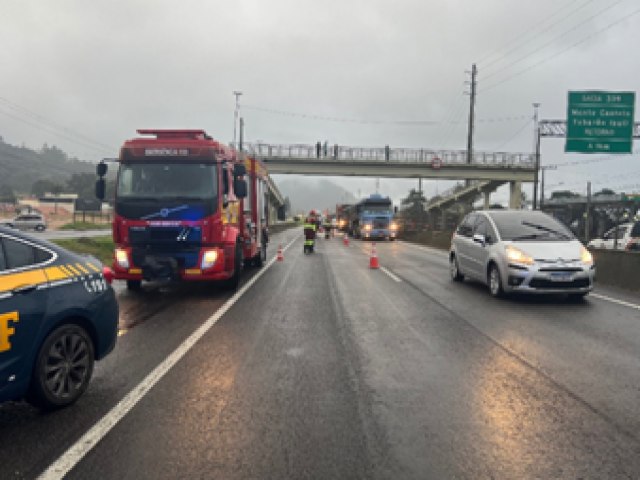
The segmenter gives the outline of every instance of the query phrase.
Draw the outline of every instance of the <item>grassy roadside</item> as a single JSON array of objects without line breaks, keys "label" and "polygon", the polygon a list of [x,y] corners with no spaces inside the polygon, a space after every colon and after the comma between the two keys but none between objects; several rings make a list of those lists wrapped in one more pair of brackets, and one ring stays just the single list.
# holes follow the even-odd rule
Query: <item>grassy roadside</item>
[{"label": "grassy roadside", "polygon": [[102,237],[83,238],[73,239],[64,239],[52,240],[52,242],[66,249],[76,253],[87,254],[92,255],[101,261],[104,265],[111,265],[113,256],[114,244],[111,236],[106,236]]},{"label": "grassy roadside", "polygon": [[72,230],[76,231],[99,230],[107,230],[111,229],[112,223],[102,223],[80,222],[73,222],[62,225],[58,230]]}]

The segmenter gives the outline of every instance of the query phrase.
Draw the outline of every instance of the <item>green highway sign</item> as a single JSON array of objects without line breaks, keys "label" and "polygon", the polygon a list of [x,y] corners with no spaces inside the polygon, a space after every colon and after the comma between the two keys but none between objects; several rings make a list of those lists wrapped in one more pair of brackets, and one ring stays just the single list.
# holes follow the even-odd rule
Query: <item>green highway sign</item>
[{"label": "green highway sign", "polygon": [[621,196],[623,201],[629,201],[640,202],[640,193],[632,194],[628,194],[622,193]]},{"label": "green highway sign", "polygon": [[565,152],[588,153],[631,153],[633,144],[635,92],[576,91],[569,91],[568,98],[567,129],[566,137]]}]

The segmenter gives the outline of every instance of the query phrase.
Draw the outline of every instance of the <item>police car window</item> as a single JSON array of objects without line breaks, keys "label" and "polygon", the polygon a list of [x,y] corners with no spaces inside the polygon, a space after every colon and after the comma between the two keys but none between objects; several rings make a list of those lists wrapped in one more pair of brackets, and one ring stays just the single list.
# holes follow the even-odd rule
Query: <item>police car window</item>
[{"label": "police car window", "polygon": [[34,247],[35,255],[35,262],[38,263],[42,263],[48,261],[54,256],[49,252],[36,247]]},{"label": "police car window", "polygon": [[7,269],[13,269],[23,267],[34,264],[35,262],[34,248],[32,246],[7,238],[3,238],[3,243],[7,266]]}]

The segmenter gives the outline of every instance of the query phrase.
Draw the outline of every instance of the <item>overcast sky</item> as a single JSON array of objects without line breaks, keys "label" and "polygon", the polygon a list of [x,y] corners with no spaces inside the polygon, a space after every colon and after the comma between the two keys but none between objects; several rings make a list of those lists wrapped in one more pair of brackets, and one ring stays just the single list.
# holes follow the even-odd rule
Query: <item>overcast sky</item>
[{"label": "overcast sky", "polygon": [[[105,156],[115,156],[122,141],[133,136],[138,127],[204,128],[213,136],[228,143],[233,137],[234,90],[242,90],[241,104],[248,140],[278,143],[314,143],[319,140],[342,145],[441,148],[465,148],[468,97],[463,94],[471,63],[479,64],[476,150],[531,151],[533,142],[532,102],[541,102],[541,118],[565,119],[567,90],[595,89],[636,91],[639,83],[640,5],[637,0],[229,0],[109,0],[0,0],[0,135],[8,142],[38,148],[44,143],[55,144],[79,158],[94,161]],[[562,140],[544,139],[542,164],[578,163],[547,172],[549,188],[584,191],[587,180],[593,181],[595,190],[605,187],[640,192],[640,167],[637,154],[598,161],[596,156],[564,155]],[[415,181],[381,180],[380,191],[399,199]],[[354,193],[374,190],[374,179],[336,179]],[[447,187],[447,182],[424,182],[428,196]],[[406,119],[434,122],[411,126],[392,124]],[[345,121],[321,120],[310,116],[338,118]]]}]

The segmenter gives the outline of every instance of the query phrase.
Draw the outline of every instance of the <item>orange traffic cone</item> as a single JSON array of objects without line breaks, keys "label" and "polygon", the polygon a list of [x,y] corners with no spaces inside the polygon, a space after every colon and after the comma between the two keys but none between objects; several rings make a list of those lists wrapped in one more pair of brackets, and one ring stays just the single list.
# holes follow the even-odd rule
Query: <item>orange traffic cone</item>
[{"label": "orange traffic cone", "polygon": [[372,244],[369,267],[372,269],[377,269],[379,268],[379,264],[377,255],[375,242]]},{"label": "orange traffic cone", "polygon": [[281,262],[284,261],[284,258],[281,244],[279,244],[277,252],[277,255],[276,260]]},{"label": "orange traffic cone", "polygon": [[349,234],[345,233],[343,239],[343,243],[345,246],[349,246],[349,240],[348,235]]}]

